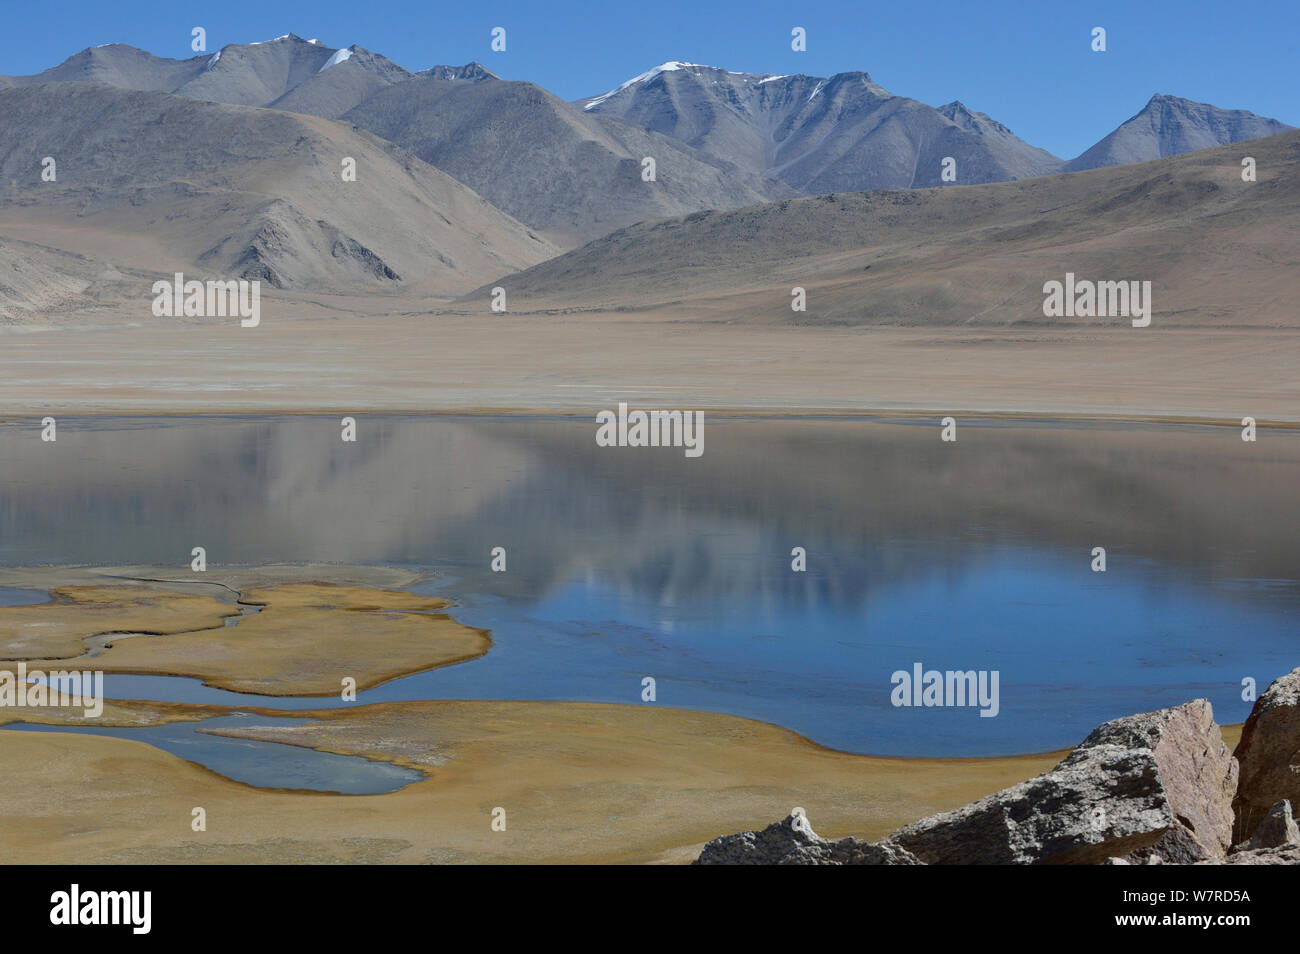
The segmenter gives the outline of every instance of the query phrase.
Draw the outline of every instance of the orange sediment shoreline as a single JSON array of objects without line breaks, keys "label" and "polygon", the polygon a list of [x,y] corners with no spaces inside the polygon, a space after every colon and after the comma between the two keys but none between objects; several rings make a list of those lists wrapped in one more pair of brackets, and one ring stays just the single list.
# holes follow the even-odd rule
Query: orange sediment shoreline
[{"label": "orange sediment shoreline", "polygon": [[[917,759],[855,755],[828,749],[780,726],[736,717],[663,707],[588,703],[442,700],[381,703],[338,709],[291,712],[252,704],[239,711],[302,721],[302,725],[213,730],[215,734],[294,745],[417,768],[427,777],[394,793],[357,796],[253,788],[135,740],[61,733],[0,733],[0,770],[8,780],[0,832],[19,858],[82,863],[551,862],[684,862],[693,859],[704,842],[718,834],[763,826],[801,805],[822,836],[875,838],[933,812],[951,809],[1050,769],[1065,752],[995,758]],[[344,628],[377,593],[403,606],[430,598],[353,586],[342,604],[314,605],[330,584],[287,582],[307,575],[347,577],[348,568],[278,567],[260,573],[269,606],[290,594],[290,608],[316,612],[309,630],[330,629],[326,615],[341,617]],[[235,711],[225,706],[112,700],[95,725],[143,726],[202,719]],[[64,612],[103,613],[115,587],[134,613],[162,610],[141,600],[138,583],[123,582]],[[85,721],[78,709],[0,709],[0,720],[72,725]],[[60,578],[57,568],[0,571],[0,585]],[[256,639],[243,662],[250,672],[283,665],[278,656],[259,651]],[[357,568],[370,583],[401,580],[403,571]],[[228,571],[229,579],[247,587],[260,576],[257,569]],[[209,830],[191,830],[191,810],[204,807]],[[83,583],[94,570],[62,570],[62,578]],[[506,831],[490,828],[495,808],[506,810]],[[125,641],[144,648],[177,636]],[[206,679],[203,665],[174,673]],[[40,607],[0,608],[0,634],[7,614]],[[1241,732],[1238,726],[1223,730],[1230,748]],[[223,631],[205,629],[185,637],[200,640]],[[201,613],[230,609],[214,599]],[[370,651],[381,653],[384,639],[376,637]]]}]

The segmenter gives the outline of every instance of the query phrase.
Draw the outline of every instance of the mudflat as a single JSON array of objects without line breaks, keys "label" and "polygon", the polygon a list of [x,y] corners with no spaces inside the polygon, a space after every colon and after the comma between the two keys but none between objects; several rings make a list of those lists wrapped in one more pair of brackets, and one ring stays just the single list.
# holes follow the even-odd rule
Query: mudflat
[{"label": "mudflat", "polygon": [[812,328],[761,324],[736,327],[729,310],[715,317],[699,306],[665,307],[652,312],[474,316],[440,313],[362,315],[351,309],[329,318],[302,302],[284,303],[285,318],[268,301],[261,326],[250,329],[218,320],[165,322],[150,318],[39,328],[33,325],[0,327],[0,415],[38,419],[45,414],[253,411],[307,412],[537,410],[591,413],[627,400],[635,406],[795,413],[887,411],[940,414],[968,412],[1134,419],[1157,418],[1300,423],[1300,339],[1287,328],[1104,328],[1066,325],[962,328]]},{"label": "mudflat", "polygon": [[[1006,759],[936,760],[875,759],[825,750],[782,728],[732,717],[663,708],[567,703],[437,701],[385,704],[311,714],[321,721],[276,732],[275,740],[414,765],[431,777],[390,795],[350,796],[258,790],[226,779],[138,741],[64,734],[4,733],[0,740],[0,767],[10,779],[0,821],[16,856],[45,862],[110,863],[204,863],[687,861],[716,833],[763,825],[799,804],[822,834],[878,836],[932,811],[947,809],[1043,771],[1058,760],[1059,754]],[[191,830],[194,807],[206,809],[207,832]],[[492,811],[505,808],[506,831],[492,831]],[[269,737],[267,728],[248,737]]]},{"label": "mudflat", "polygon": [[[13,660],[0,666],[11,671],[21,659],[29,669],[91,668],[111,672],[193,676],[222,689],[272,696],[339,694],[345,678],[352,678],[354,689],[364,689],[403,675],[464,661],[486,652],[492,641],[485,631],[460,624],[441,611],[448,606],[448,600],[401,591],[312,580],[228,589],[242,606],[261,610],[227,627],[223,621],[241,614],[237,605],[213,597],[166,591],[169,584],[63,587],[54,590],[55,601],[38,605],[0,608],[0,655]],[[8,578],[57,579],[55,571],[22,574],[11,571]],[[96,638],[107,646],[91,657],[89,640]],[[175,585],[192,589],[203,584],[184,582]],[[143,573],[156,579],[162,571],[154,570]]]},{"label": "mudflat", "polygon": [[[354,796],[260,790],[229,780],[141,742],[70,734],[0,733],[0,769],[8,780],[0,822],[16,859],[73,863],[277,863],[586,862],[685,863],[716,834],[764,826],[796,806],[805,808],[819,835],[878,838],[910,821],[961,805],[1050,769],[1065,752],[990,759],[899,759],[852,755],[823,748],[778,726],[729,716],[649,706],[546,702],[420,701],[303,713],[304,726],[254,728],[225,734],[294,744],[417,767],[430,777],[390,794]],[[138,717],[142,723],[222,713],[221,708],[153,704]],[[107,719],[132,719],[133,702],[106,709]],[[190,827],[194,807],[205,808],[207,831]],[[505,831],[491,829],[495,808],[505,808]],[[1227,727],[1224,741],[1234,747],[1240,727]]]}]

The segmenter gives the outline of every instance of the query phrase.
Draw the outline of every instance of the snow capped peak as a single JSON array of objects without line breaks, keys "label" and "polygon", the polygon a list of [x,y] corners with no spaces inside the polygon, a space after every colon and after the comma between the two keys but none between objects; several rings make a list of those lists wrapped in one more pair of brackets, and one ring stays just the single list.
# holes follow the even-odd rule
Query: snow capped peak
[{"label": "snow capped peak", "polygon": [[351,58],[353,54],[352,49],[348,48],[336,50],[317,72],[322,72],[329,68],[345,61]]},{"label": "snow capped peak", "polygon": [[279,36],[278,36],[269,41],[256,41],[246,45],[263,45],[270,42],[277,42],[293,38],[297,38],[291,33]]},{"label": "snow capped peak", "polygon": [[[599,106],[618,94],[636,85],[650,81],[664,73],[680,71],[686,71],[698,74],[701,70],[713,74],[724,74],[742,78],[741,82],[759,85],[786,78],[789,74],[776,75],[772,74],[758,74],[727,70],[720,67],[682,61],[669,61],[638,75],[603,94],[585,102],[582,109],[589,111]],[[720,80],[714,80],[712,85],[717,85]]]},{"label": "snow capped peak", "polygon": [[[583,107],[584,111],[588,111],[600,105],[613,96],[633,86],[653,79],[663,73],[681,70],[710,70],[720,72],[733,72],[702,64],[679,61],[670,61],[664,63],[636,76],[602,95],[594,98],[585,103]],[[731,75],[743,75],[737,73]]]},{"label": "snow capped peak", "polygon": [[675,61],[669,61],[634,77],[612,90],[587,102],[583,107],[584,111],[588,111],[596,107],[618,93],[635,85],[652,79],[665,72],[674,71],[687,67],[697,65]]},{"label": "snow capped peak", "polygon": [[306,41],[310,44],[317,45],[322,45],[320,40],[316,38],[313,38]]}]

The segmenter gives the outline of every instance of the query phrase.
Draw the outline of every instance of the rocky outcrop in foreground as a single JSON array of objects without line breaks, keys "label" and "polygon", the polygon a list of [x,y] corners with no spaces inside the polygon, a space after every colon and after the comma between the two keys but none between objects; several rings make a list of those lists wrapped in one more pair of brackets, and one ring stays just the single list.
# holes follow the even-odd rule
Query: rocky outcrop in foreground
[{"label": "rocky outcrop in foreground", "polygon": [[1274,683],[1256,703],[1235,754],[1228,752],[1207,700],[1198,700],[1173,708],[1118,719],[1099,726],[1053,770],[953,811],[939,813],[906,826],[877,843],[819,838],[802,815],[793,815],[764,829],[716,838],[703,848],[698,864],[1300,864],[1300,833],[1292,814],[1292,804],[1300,804],[1300,672],[1299,668]]},{"label": "rocky outcrop in foreground", "polygon": [[1279,800],[1289,800],[1292,805],[1300,805],[1300,667],[1273,682],[1259,698],[1243,728],[1241,738],[1234,754],[1240,765],[1241,784],[1233,803],[1237,823],[1234,832],[1234,841],[1246,840]]},{"label": "rocky outcrop in foreground", "polygon": [[930,864],[1100,864],[1109,858],[1154,853],[1188,863],[1224,856],[1230,844],[1232,822],[1231,801],[1236,790],[1237,766],[1223,741],[1208,701],[1200,700],[1173,708],[1104,723],[1052,771],[956,810],[931,816],[897,831],[888,838]]},{"label": "rocky outcrop in foreground", "polygon": [[760,831],[751,831],[716,839],[708,844],[696,864],[889,865],[917,865],[922,863],[904,849],[887,843],[875,844],[862,842],[850,837],[837,841],[831,841],[817,836],[805,817],[792,814]]}]

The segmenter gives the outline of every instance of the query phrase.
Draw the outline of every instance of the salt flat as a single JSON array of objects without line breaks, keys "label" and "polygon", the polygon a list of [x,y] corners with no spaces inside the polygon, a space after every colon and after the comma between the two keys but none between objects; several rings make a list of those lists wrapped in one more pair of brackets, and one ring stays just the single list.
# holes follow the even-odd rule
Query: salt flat
[{"label": "salt flat", "polygon": [[894,410],[937,414],[966,412],[1131,418],[1178,417],[1237,423],[1246,415],[1263,422],[1300,422],[1300,339],[1289,329],[1012,327],[1006,328],[801,328],[688,321],[669,309],[650,318],[622,314],[476,317],[444,314],[280,318],[265,304],[260,328],[242,329],[237,320],[101,322],[83,326],[11,327],[0,330],[0,413],[15,417],[98,412],[549,410],[591,414],[625,400],[639,406],[794,413]]}]

